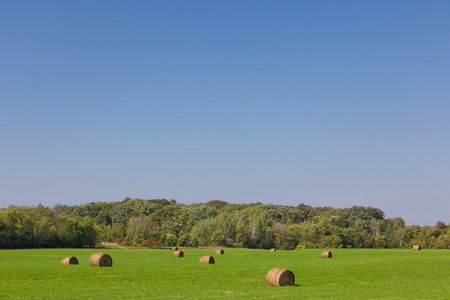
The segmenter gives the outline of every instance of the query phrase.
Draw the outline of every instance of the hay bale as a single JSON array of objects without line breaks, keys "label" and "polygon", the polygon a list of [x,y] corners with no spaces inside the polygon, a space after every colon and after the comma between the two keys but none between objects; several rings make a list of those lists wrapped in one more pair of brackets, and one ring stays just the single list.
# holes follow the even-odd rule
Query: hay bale
[{"label": "hay bale", "polygon": [[184,257],[184,255],[183,251],[175,251],[174,253],[174,257]]},{"label": "hay bale", "polygon": [[295,282],[295,277],[292,271],[289,270],[284,268],[283,268],[276,267],[271,269],[268,273],[266,277],[267,285],[278,286],[293,285]]},{"label": "hay bale", "polygon": [[78,265],[79,263],[76,257],[72,256],[68,257],[67,257],[62,260],[61,263],[61,264],[76,265],[74,264]]},{"label": "hay bale", "polygon": [[176,247],[172,247],[173,252],[174,251],[177,251],[178,249],[178,247],[174,246]]},{"label": "hay bale", "polygon": [[275,248],[271,248],[270,251],[276,251],[276,249]]},{"label": "hay bale", "polygon": [[417,251],[421,250],[421,249],[420,245],[414,245],[413,248],[413,250]]},{"label": "hay bale", "polygon": [[214,264],[215,262],[213,256],[204,256],[200,258],[200,264]]},{"label": "hay bale", "polygon": [[224,254],[224,250],[223,249],[219,249],[215,251],[215,254]]},{"label": "hay bale", "polygon": [[322,258],[332,258],[332,254],[331,251],[323,251],[322,254]]},{"label": "hay bale", "polygon": [[90,266],[101,267],[111,267],[112,265],[112,259],[110,255],[103,253],[94,253],[90,258]]}]

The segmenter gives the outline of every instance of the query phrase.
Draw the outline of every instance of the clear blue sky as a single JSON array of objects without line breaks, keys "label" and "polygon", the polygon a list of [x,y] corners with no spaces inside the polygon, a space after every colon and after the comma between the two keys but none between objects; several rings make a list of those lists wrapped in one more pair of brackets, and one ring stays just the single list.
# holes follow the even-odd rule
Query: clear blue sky
[{"label": "clear blue sky", "polygon": [[0,207],[19,205],[53,207],[56,203],[74,205],[95,201],[121,201],[126,197],[147,199],[164,198],[187,204],[219,199],[232,203],[258,202],[297,206],[300,202],[313,206],[350,207],[354,205],[371,206],[382,209],[388,218],[403,217],[408,225],[435,225],[438,220],[450,223],[450,1],[442,1],[138,1],[99,0],[69,1],[30,1],[0,0]]}]

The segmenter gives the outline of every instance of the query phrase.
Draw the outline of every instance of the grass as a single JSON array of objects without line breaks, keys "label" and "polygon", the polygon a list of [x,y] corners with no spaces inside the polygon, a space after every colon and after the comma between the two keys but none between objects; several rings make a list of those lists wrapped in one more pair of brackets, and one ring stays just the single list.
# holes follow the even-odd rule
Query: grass
[{"label": "grass", "polygon": [[[172,250],[130,249],[34,249],[30,250],[0,250],[0,294],[2,299],[284,299],[295,299],[299,298],[314,299],[450,299],[450,250],[423,250],[419,251],[388,249],[332,249],[333,258],[321,258],[321,249],[270,252],[266,250],[226,249],[224,255],[216,255],[213,249],[183,249],[184,258],[174,258]],[[265,276],[272,267],[282,267],[290,269],[296,276],[295,286],[275,287],[266,285]],[[113,257],[113,266],[109,268],[89,267],[89,257],[96,252],[105,252]],[[77,256],[80,265],[60,265],[61,260],[68,256]],[[199,265],[200,256],[214,255],[215,265]]]}]

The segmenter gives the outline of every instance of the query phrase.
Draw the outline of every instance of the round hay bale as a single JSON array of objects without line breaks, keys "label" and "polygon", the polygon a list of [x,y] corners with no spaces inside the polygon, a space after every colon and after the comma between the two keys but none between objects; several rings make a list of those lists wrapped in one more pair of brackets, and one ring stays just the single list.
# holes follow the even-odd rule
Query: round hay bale
[{"label": "round hay bale", "polygon": [[183,251],[175,251],[174,253],[174,257],[184,257],[184,255]]},{"label": "round hay bale", "polygon": [[72,256],[64,258],[61,262],[61,264],[78,265],[79,263],[76,257]]},{"label": "round hay bale", "polygon": [[270,249],[270,251],[277,251],[275,250],[277,249],[274,248]]},{"label": "round hay bale", "polygon": [[172,247],[173,252],[174,251],[177,251],[178,249],[178,247],[174,246],[176,247]]},{"label": "round hay bale", "polygon": [[332,258],[332,254],[331,251],[323,251],[322,254],[322,258]]},{"label": "round hay bale", "polygon": [[421,250],[421,249],[420,245],[414,245],[413,248],[413,250],[417,251]]},{"label": "round hay bale", "polygon": [[215,262],[213,256],[204,256],[200,258],[200,264],[214,264]]},{"label": "round hay bale", "polygon": [[224,250],[223,249],[219,249],[215,251],[215,254],[224,254]]},{"label": "round hay bale", "polygon": [[112,259],[110,255],[103,253],[94,253],[90,258],[90,266],[101,267],[111,267],[112,265]]},{"label": "round hay bale", "polygon": [[295,282],[295,277],[292,271],[289,270],[284,268],[283,268],[276,267],[271,269],[268,273],[266,277],[267,285],[278,286],[293,285]]}]

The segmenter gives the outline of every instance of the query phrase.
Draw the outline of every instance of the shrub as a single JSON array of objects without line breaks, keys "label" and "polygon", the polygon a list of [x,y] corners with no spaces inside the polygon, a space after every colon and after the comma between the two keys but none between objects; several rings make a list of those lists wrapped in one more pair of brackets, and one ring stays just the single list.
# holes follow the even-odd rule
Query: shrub
[{"label": "shrub", "polygon": [[181,247],[185,247],[189,246],[190,237],[189,234],[185,234],[181,236],[178,240],[178,241],[177,245]]},{"label": "shrub", "polygon": [[167,234],[166,235],[166,239],[164,243],[165,246],[167,247],[171,247],[176,245],[177,243],[177,239],[176,235],[169,233]]},{"label": "shrub", "polygon": [[200,246],[200,244],[197,238],[198,237],[192,237],[189,243],[189,247],[193,247],[196,248]]}]

